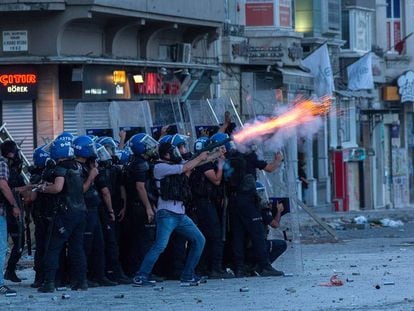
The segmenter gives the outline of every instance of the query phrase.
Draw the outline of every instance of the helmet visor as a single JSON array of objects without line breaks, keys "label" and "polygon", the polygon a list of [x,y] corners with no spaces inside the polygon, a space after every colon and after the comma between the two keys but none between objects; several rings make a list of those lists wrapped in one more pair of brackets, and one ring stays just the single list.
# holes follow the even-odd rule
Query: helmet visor
[{"label": "helmet visor", "polygon": [[99,161],[103,161],[101,162],[112,160],[112,157],[108,151],[104,146],[100,146],[97,150],[97,153]]},{"label": "helmet visor", "polygon": [[153,149],[158,147],[159,143],[152,137],[148,135],[145,135],[141,140],[140,142],[144,144],[148,149]]}]

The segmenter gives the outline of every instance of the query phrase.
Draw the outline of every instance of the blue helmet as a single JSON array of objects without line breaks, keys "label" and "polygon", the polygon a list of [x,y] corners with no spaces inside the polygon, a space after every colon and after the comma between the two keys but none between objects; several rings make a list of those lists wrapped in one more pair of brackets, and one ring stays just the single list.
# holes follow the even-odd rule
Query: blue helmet
[{"label": "blue helmet", "polygon": [[194,151],[195,153],[199,153],[202,149],[206,148],[207,146],[211,144],[211,141],[209,137],[203,136],[205,137],[200,137],[197,139],[196,140],[194,144]]},{"label": "blue helmet", "polygon": [[53,141],[50,147],[50,157],[54,160],[56,161],[61,159],[72,158],[74,155],[74,151],[72,147],[72,145],[70,141],[60,140],[57,140]]},{"label": "blue helmet", "polygon": [[118,150],[116,153],[116,155],[119,160],[119,164],[123,165],[129,162],[129,161],[131,154],[128,150],[122,149],[124,150]]},{"label": "blue helmet", "polygon": [[71,133],[65,131],[63,132],[57,136],[55,140],[59,140],[68,141],[72,142],[74,138],[74,134],[73,136]]},{"label": "blue helmet", "polygon": [[158,141],[160,144],[163,143],[171,143],[171,140],[173,136],[171,135],[165,135],[161,137]]},{"label": "blue helmet", "polygon": [[179,147],[183,144],[186,145],[187,143],[188,136],[183,135],[179,134],[174,134],[176,135],[173,135],[170,142],[173,146],[178,147]]},{"label": "blue helmet", "polygon": [[[222,142],[230,137],[229,136],[229,135],[225,133],[219,132],[210,137],[210,139],[213,144]],[[228,142],[224,144],[225,147],[227,152],[231,151],[231,150],[235,149],[234,145],[232,142]]]},{"label": "blue helmet", "polygon": [[96,143],[98,143],[104,146],[111,156],[115,155],[118,146],[112,137],[104,136],[99,138],[96,141]]},{"label": "blue helmet", "polygon": [[43,148],[47,146],[46,144],[35,149],[33,153],[33,162],[36,167],[38,167],[42,168],[46,166],[46,162],[50,157],[50,153],[44,150]]},{"label": "blue helmet", "polygon": [[158,142],[146,133],[140,133],[132,136],[128,142],[128,146],[129,146],[134,155],[144,155],[151,156],[154,152],[155,154],[158,146]]},{"label": "blue helmet", "polygon": [[88,136],[84,135],[82,135],[73,140],[73,144],[74,152],[75,156],[85,158],[96,158],[98,157],[95,144],[93,140]]}]

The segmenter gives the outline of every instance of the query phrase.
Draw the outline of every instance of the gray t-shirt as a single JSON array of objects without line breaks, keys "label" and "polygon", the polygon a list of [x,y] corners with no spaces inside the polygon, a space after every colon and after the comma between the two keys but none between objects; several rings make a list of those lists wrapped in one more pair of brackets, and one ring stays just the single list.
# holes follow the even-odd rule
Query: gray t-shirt
[{"label": "gray t-shirt", "polygon": [[[155,179],[159,180],[165,177],[170,175],[174,175],[183,173],[183,164],[177,164],[157,163],[154,167],[154,175]],[[159,196],[158,201],[157,211],[163,209],[173,212],[177,214],[185,214],[185,208],[183,202],[179,201],[167,200],[163,200]],[[160,183],[161,182],[157,181],[157,187],[160,188]]]}]

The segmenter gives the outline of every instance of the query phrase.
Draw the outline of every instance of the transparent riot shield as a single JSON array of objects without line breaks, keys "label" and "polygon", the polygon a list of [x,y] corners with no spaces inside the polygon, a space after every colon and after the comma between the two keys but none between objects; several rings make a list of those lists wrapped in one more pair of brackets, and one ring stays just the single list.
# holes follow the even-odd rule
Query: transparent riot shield
[{"label": "transparent riot shield", "polygon": [[210,136],[214,134],[218,131],[220,122],[209,104],[208,100],[187,100],[184,106],[183,113],[186,121],[185,126],[189,137],[189,142],[192,147],[194,142],[198,137],[206,135]]},{"label": "transparent riot shield", "polygon": [[151,128],[153,125],[152,117],[148,101],[112,101],[109,107],[110,122],[113,129],[114,138],[119,137],[119,132],[122,130],[126,131],[126,141],[135,134],[140,133],[144,133],[151,134]]},{"label": "transparent riot shield", "polygon": [[153,122],[150,132],[154,139],[158,140],[160,136],[162,127],[169,125],[167,132],[169,134],[187,134],[186,129],[184,122],[182,108],[179,99],[169,99],[157,100],[149,101],[149,107]]},{"label": "transparent riot shield", "polygon": [[[289,205],[290,212],[284,215],[281,220],[281,228],[277,229],[271,229],[268,236],[269,239],[285,239],[288,244],[288,248],[285,254],[275,262],[276,268],[284,270],[284,272],[298,275],[303,273],[303,263],[298,216],[297,195],[297,169],[291,163],[288,155],[292,151],[286,149],[290,146],[286,146],[283,151],[285,158],[283,165],[275,172],[268,174],[261,170],[258,176],[259,181],[265,186],[266,191],[266,195],[269,201],[275,200],[284,201],[286,205]],[[235,104],[231,98],[209,99],[208,104],[213,112],[212,114],[219,124],[224,121],[225,113],[230,113],[231,120],[235,125],[236,130],[243,127],[243,122],[237,109]],[[267,150],[263,144],[257,146],[257,153],[259,157],[269,162],[273,160],[275,150]],[[257,118],[255,107],[251,98],[251,103],[249,111],[252,115],[247,115],[248,119],[253,119]]]},{"label": "transparent riot shield", "polygon": [[75,111],[77,124],[77,133],[80,135],[98,135],[103,132],[106,135],[113,136],[113,130],[111,125],[111,121],[109,111],[110,102],[80,102],[76,107]]}]

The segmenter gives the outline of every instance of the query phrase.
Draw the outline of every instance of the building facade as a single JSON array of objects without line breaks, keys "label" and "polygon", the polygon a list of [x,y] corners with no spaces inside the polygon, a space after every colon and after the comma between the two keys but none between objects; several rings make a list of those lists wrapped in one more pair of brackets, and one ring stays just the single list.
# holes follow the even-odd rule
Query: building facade
[{"label": "building facade", "polygon": [[[224,20],[224,8],[221,0],[210,0],[199,3],[182,0],[172,2],[159,0],[131,1],[55,1],[30,2],[10,1],[0,4],[2,47],[0,51],[0,87],[1,119],[18,142],[23,140],[22,148],[29,156],[33,147],[53,138],[63,130],[93,133],[108,131],[116,136],[122,126],[131,131],[130,135],[146,126],[158,126],[177,123],[177,118],[173,117],[174,111],[179,109],[180,98],[211,97],[211,77],[217,74],[219,70],[217,41],[220,28]],[[144,119],[152,118],[151,124],[143,124],[144,120],[137,122],[114,123],[110,116],[111,109],[135,109],[134,103],[144,102],[151,108]],[[75,118],[81,113],[84,126],[79,127]],[[124,103],[132,105],[120,108]],[[129,113],[120,113],[123,117]]]}]

